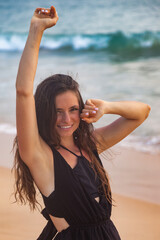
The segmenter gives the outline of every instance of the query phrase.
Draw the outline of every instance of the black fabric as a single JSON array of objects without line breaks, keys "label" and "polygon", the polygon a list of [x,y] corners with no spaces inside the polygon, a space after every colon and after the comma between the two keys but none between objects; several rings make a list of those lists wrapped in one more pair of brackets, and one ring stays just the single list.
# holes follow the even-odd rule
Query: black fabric
[{"label": "black fabric", "polygon": [[[90,165],[89,161],[82,156],[84,155],[78,156],[77,165],[72,169],[59,152],[53,147],[51,147],[53,152],[54,160],[55,187],[55,191],[52,192],[48,198],[42,195],[46,209],[42,213],[48,220],[47,224],[43,231],[37,240],[53,240],[51,239],[60,240],[120,240],[119,235],[114,225],[110,219],[112,206],[107,200],[105,196],[102,192],[101,182],[97,174],[97,179],[93,170]],[[49,214],[53,216],[58,217],[64,218],[70,226],[66,229],[61,232],[56,234],[56,229],[54,225],[50,219]],[[97,152],[95,151],[95,155],[102,166],[103,166]],[[100,198],[99,204],[95,199],[95,196],[99,196]]]},{"label": "black fabric", "polygon": [[[62,145],[60,145],[60,146],[71,153],[77,157],[81,157],[80,156],[76,154],[67,148]],[[82,153],[80,149],[79,150],[82,157]]]},{"label": "black fabric", "polygon": [[73,169],[74,173],[78,176],[83,184],[87,188],[89,193],[95,198],[95,197],[99,197],[98,188],[98,186],[100,185],[100,181],[97,176],[96,180],[95,178],[95,174],[94,172],[89,165],[90,165],[89,161],[84,157],[80,149],[79,150],[81,155],[80,156],[76,154],[70,150],[65,147],[61,145],[61,147],[68,151],[72,154],[76,156],[77,158],[77,164]]}]

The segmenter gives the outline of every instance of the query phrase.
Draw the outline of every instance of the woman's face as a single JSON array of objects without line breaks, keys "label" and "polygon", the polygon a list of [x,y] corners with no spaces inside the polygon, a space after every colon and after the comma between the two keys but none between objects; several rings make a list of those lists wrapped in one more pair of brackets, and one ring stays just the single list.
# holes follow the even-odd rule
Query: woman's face
[{"label": "woman's face", "polygon": [[79,105],[78,100],[76,94],[72,91],[67,91],[63,93],[58,95],[57,94],[55,101],[57,114],[56,129],[58,133],[61,138],[66,137],[72,136],[73,132],[78,128],[80,121]]}]

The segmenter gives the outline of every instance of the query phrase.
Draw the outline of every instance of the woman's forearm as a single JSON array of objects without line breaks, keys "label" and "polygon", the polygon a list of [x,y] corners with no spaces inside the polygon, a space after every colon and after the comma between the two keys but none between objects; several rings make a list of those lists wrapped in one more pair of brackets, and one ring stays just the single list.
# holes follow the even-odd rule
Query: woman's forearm
[{"label": "woman's forearm", "polygon": [[97,121],[105,114],[114,114],[119,115],[127,119],[132,120],[137,120],[141,122],[142,122],[148,117],[151,107],[147,104],[141,102],[131,101],[124,101],[110,102],[98,99],[88,99],[85,104],[85,106],[80,116],[81,118],[82,119],[88,123],[92,123]]},{"label": "woman's forearm", "polygon": [[35,76],[38,60],[39,49],[41,40],[43,33],[43,31],[39,29],[36,25],[31,23],[29,33],[25,47],[20,61],[17,77],[16,82],[16,87],[17,93],[24,94],[24,95],[33,94],[33,83]]},{"label": "woman's forearm", "polygon": [[39,49],[42,36],[45,29],[53,27],[57,23],[58,19],[58,15],[55,8],[52,5],[50,9],[38,8],[36,9],[32,18],[29,33],[25,47],[20,61],[19,68],[16,81],[16,90],[18,95],[32,95],[33,93],[33,83],[36,71],[38,60]]},{"label": "woman's forearm", "polygon": [[133,119],[138,120],[142,119],[143,120],[147,118],[151,108],[150,107],[149,105],[141,102],[131,101],[121,101],[119,102],[104,102],[104,114],[116,114],[128,119]]}]

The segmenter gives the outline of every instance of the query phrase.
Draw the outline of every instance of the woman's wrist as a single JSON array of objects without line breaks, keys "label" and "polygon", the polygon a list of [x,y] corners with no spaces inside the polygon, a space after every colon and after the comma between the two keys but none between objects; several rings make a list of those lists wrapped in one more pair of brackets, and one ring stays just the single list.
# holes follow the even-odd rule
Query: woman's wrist
[{"label": "woman's wrist", "polygon": [[103,110],[104,114],[112,114],[113,112],[113,108],[112,110],[113,106],[113,102],[103,101],[102,102]]},{"label": "woman's wrist", "polygon": [[34,34],[36,36],[37,35],[38,36],[42,36],[45,29],[44,29],[43,25],[41,25],[36,22],[32,20],[31,21],[30,26],[29,33]]},{"label": "woman's wrist", "polygon": [[31,22],[28,36],[28,40],[27,40],[30,44],[31,47],[35,47],[38,46],[39,48],[41,40],[43,35],[43,31],[45,31],[40,27],[36,25],[38,24],[34,23]]}]

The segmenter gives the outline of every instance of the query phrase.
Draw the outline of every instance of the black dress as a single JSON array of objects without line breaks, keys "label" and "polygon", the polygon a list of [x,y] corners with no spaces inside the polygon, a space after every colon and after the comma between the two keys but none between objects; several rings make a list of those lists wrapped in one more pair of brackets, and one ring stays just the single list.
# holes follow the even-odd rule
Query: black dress
[{"label": "black dress", "polygon": [[[119,234],[110,218],[111,214],[111,210],[112,206],[107,200],[104,194],[100,179],[97,174],[97,179],[95,176],[94,170],[91,168],[90,163],[83,155],[79,156],[73,153],[73,154],[77,156],[77,164],[73,169],[70,166],[58,151],[52,146],[51,147],[53,152],[54,160],[55,186],[55,190],[47,197],[42,194],[43,199],[46,208],[42,211],[43,216],[49,221],[46,226],[37,240],[108,240],[120,240]],[[53,216],[63,218],[67,221],[70,226],[66,229],[58,233],[55,227],[49,216],[49,214]],[[103,166],[101,161],[96,150],[94,153],[102,166]],[[100,200],[98,203],[94,198],[100,196]],[[71,152],[71,151],[65,148],[67,150]]]}]

